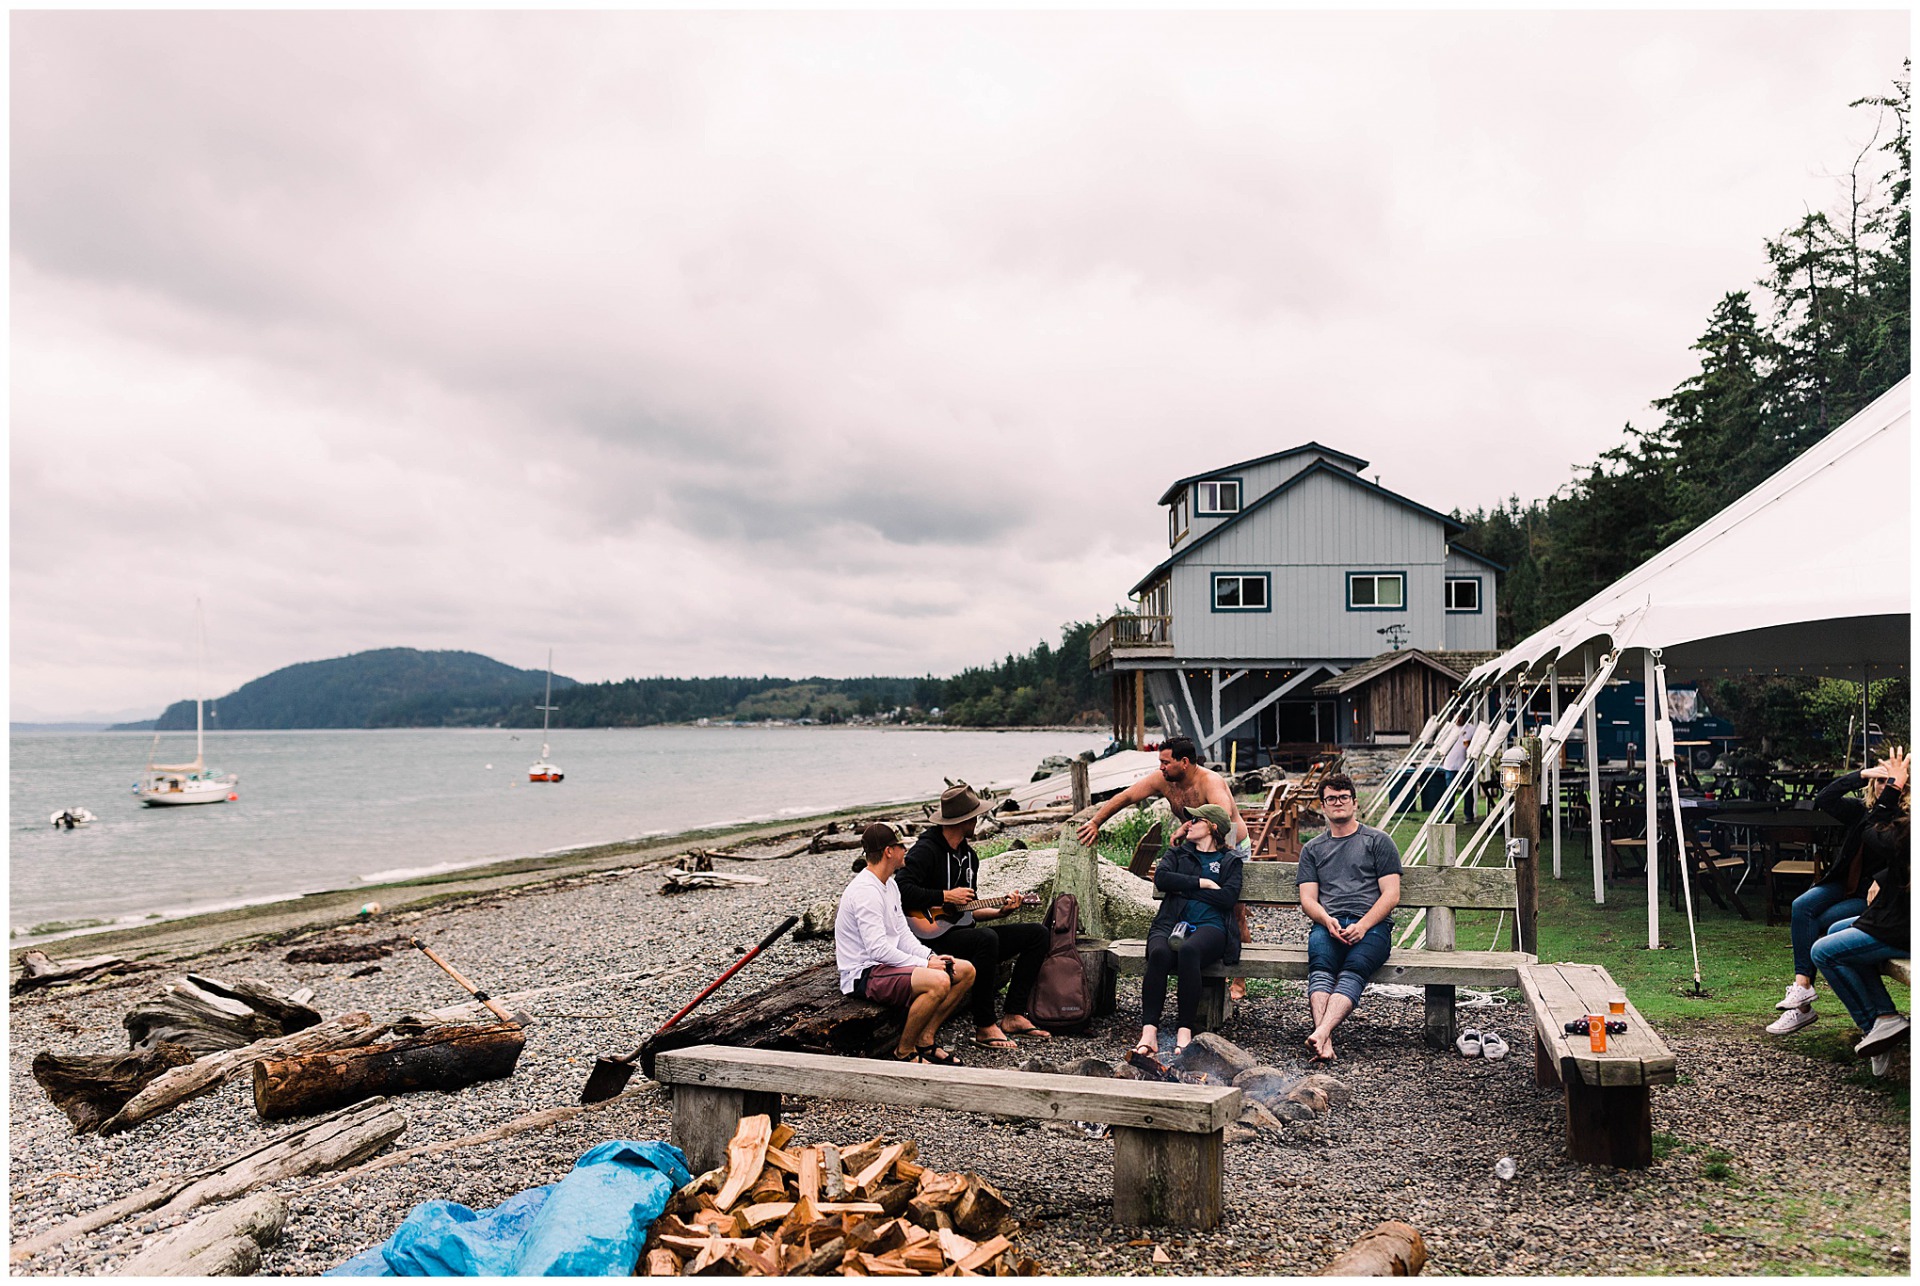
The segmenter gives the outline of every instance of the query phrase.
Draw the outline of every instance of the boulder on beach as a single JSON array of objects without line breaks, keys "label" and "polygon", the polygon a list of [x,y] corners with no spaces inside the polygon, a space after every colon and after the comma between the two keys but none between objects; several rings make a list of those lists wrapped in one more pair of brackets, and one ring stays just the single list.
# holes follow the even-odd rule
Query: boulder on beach
[{"label": "boulder on beach", "polygon": [[1160,906],[1153,897],[1153,887],[1150,881],[1135,876],[1113,863],[1102,860],[1095,864],[1101,902],[1102,920],[1106,935],[1110,939],[1144,939]]}]

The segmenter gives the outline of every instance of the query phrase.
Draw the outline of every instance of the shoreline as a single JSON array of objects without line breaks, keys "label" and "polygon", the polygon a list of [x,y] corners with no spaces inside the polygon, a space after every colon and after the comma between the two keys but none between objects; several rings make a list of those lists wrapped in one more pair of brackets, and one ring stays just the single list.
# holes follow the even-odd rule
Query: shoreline
[{"label": "shoreline", "polygon": [[447,905],[506,889],[561,882],[582,874],[648,865],[680,855],[691,846],[719,846],[720,841],[772,842],[811,834],[827,823],[916,809],[927,800],[871,802],[798,817],[756,822],[719,823],[660,835],[602,843],[412,875],[398,880],[325,890],[141,923],[105,926],[10,941],[10,977],[19,974],[18,953],[62,943],[84,943],[87,954],[113,953],[181,958],[253,940],[357,921],[359,908],[368,902],[381,903],[381,917]]}]

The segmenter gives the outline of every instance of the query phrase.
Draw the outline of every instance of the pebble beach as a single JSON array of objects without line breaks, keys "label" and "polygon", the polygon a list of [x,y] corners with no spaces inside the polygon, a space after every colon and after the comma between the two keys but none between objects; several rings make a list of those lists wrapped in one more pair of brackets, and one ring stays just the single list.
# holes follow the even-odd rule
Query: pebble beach
[{"label": "pebble beach", "polygon": [[[1023,1226],[1016,1243],[1052,1274],[1310,1275],[1384,1219],[1407,1221],[1427,1240],[1430,1275],[1908,1273],[1909,1127],[1904,1111],[1836,1066],[1742,1034],[1691,1025],[1663,1032],[1680,1059],[1681,1083],[1654,1089],[1655,1164],[1646,1171],[1616,1171],[1568,1162],[1558,1092],[1535,1087],[1527,1023],[1517,1003],[1464,1012],[1463,1023],[1502,1030],[1515,1052],[1497,1063],[1430,1052],[1421,1044],[1419,1001],[1372,996],[1337,1038],[1340,1056],[1328,1070],[1352,1089],[1351,1101],[1315,1119],[1241,1137],[1226,1148],[1227,1219],[1205,1234],[1117,1226],[1111,1218],[1111,1143],[1063,1125],[789,1097],[786,1118],[802,1141],[852,1142],[880,1133],[915,1139],[924,1165],[979,1172],[1002,1190]],[[661,894],[658,865],[612,865],[458,895],[434,906],[341,925],[324,939],[416,933],[496,996],[557,987],[523,1003],[536,1019],[514,1076],[451,1094],[419,1093],[392,1100],[408,1122],[400,1149],[479,1133],[531,1112],[576,1103],[595,1056],[626,1053],[786,915],[838,894],[849,876],[846,852],[715,866],[771,878],[769,885]],[[10,1232],[16,1242],[172,1174],[192,1172],[298,1127],[257,1118],[246,1077],[117,1137],[76,1136],[29,1072],[35,1052],[93,1053],[125,1049],[121,1014],[162,980],[188,971],[311,989],[323,1014],[364,1009],[378,1017],[457,1004],[465,997],[423,957],[408,951],[368,965],[288,965],[289,934],[270,945],[233,941],[174,949],[168,970],[25,994],[10,1003]],[[671,1109],[664,1093],[637,1075],[629,1094],[547,1129],[414,1160],[334,1184],[317,1175],[278,1184],[291,1206],[283,1240],[264,1257],[262,1274],[314,1275],[385,1239],[416,1203],[438,1197],[481,1208],[562,1177],[585,1150],[607,1138],[668,1139]],[[1265,1064],[1304,1071],[1305,999],[1295,986],[1257,987],[1222,1033]],[[1138,981],[1121,980],[1118,1015],[1087,1031],[1001,1053],[965,1045],[957,1023],[946,1036],[971,1065],[1016,1067],[1028,1059],[1120,1058],[1138,1031]],[[156,1225],[136,1215],[13,1266],[29,1275],[110,1273]],[[831,956],[832,942],[784,938],[707,1003],[714,1007]],[[1302,936],[1297,916],[1257,914],[1255,936],[1274,942]],[[769,835],[731,850],[762,859],[793,848],[793,839]],[[1038,848],[1057,825],[1013,830]],[[1514,1179],[1494,1177],[1500,1157],[1514,1159]]]}]

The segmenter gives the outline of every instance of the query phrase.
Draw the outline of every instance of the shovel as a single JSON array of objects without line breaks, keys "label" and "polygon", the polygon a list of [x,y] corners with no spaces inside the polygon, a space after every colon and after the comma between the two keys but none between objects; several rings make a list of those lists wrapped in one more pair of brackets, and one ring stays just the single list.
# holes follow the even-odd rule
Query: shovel
[{"label": "shovel", "polygon": [[[645,1046],[644,1042],[625,1057],[597,1058],[581,1096],[581,1103],[590,1104],[610,1099],[619,1094],[629,1082]],[[770,946],[798,923],[798,916],[789,916],[770,932],[754,947],[745,953],[714,981],[671,1017],[649,1037],[649,1042],[669,1029],[755,957]]]},{"label": "shovel", "polygon": [[433,949],[418,938],[409,938],[409,944],[418,949],[503,1022],[525,1027],[531,1025],[531,1016],[525,1013],[511,1013],[486,993],[479,989]]}]

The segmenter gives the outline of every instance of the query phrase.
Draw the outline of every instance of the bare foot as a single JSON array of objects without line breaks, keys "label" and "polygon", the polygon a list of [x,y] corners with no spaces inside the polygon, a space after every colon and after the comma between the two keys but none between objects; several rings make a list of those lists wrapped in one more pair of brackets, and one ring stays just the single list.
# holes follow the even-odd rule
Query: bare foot
[{"label": "bare foot", "polygon": [[1016,1043],[997,1025],[976,1029],[975,1044],[984,1047],[1002,1050],[1013,1050],[1017,1048]]},{"label": "bare foot", "polygon": [[1050,1039],[1051,1033],[1034,1025],[1029,1018],[1018,1015],[1012,1015],[1003,1020],[1002,1029],[1008,1034],[1014,1036],[1023,1036],[1033,1039]]},{"label": "bare foot", "polygon": [[1335,1057],[1334,1049],[1329,1034],[1316,1031],[1308,1036],[1305,1042],[1314,1053],[1317,1058],[1332,1062]]},{"label": "bare foot", "polygon": [[1244,1000],[1246,996],[1246,980],[1242,978],[1235,978],[1230,980],[1228,991],[1229,998],[1236,1003]]}]

